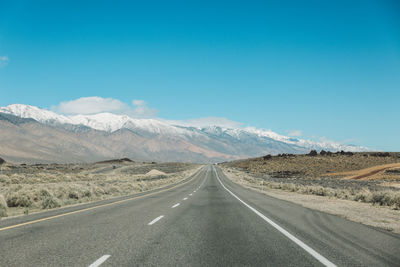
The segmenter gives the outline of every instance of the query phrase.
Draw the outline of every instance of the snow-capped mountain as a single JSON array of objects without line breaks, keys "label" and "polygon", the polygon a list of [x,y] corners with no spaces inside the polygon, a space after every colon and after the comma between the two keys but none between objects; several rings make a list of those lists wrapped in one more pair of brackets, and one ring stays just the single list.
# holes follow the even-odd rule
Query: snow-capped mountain
[{"label": "snow-capped mountain", "polygon": [[13,115],[22,118],[31,118],[39,122],[46,123],[51,123],[56,122],[61,124],[70,123],[72,122],[68,117],[61,115],[55,113],[51,111],[33,106],[20,104],[12,104],[5,107],[0,107],[0,112]]},{"label": "snow-capped mountain", "polygon": [[320,150],[335,151],[342,151],[340,150],[347,151],[355,152],[362,151],[369,151],[369,149],[365,147],[360,146],[348,145],[337,142],[327,140],[323,141],[316,141],[300,139],[286,136],[280,135],[274,132],[267,130],[262,130],[251,127],[247,127],[245,130],[248,132],[253,133],[261,137],[266,137],[289,144],[292,144],[307,148],[311,150],[312,149],[320,151]]},{"label": "snow-capped mountain", "polygon": [[23,118],[32,118],[39,122],[47,124],[56,125],[69,124],[86,126],[100,131],[113,132],[124,128],[133,130],[138,129],[145,130],[153,133],[162,134],[178,134],[183,132],[183,129],[171,126],[169,124],[153,119],[134,119],[126,115],[120,115],[109,113],[102,113],[91,115],[84,115],[64,116],[48,110],[39,108],[34,106],[18,104],[13,104],[6,107],[0,107],[0,112]]},{"label": "snow-capped mountain", "polygon": [[[49,136],[49,132],[54,133],[54,143],[41,158],[47,159],[47,154],[52,154],[55,149],[62,154],[77,143],[88,143],[78,149],[84,150],[78,156],[74,156],[76,151],[71,151],[70,161],[78,161],[83,159],[90,162],[90,157],[97,153],[98,158],[105,158],[121,156],[128,156],[139,159],[159,160],[198,161],[219,161],[258,156],[267,154],[290,153],[307,153],[310,149],[336,151],[340,150],[353,151],[363,151],[367,148],[346,145],[331,141],[319,142],[288,137],[276,133],[269,130],[264,130],[253,128],[229,128],[212,125],[203,128],[178,125],[174,122],[154,119],[136,119],[128,116],[109,113],[102,113],[90,115],[77,115],[71,116],[61,115],[51,111],[33,106],[18,104],[14,104],[6,107],[0,107],[0,121],[13,121],[10,117],[35,120],[37,123],[18,124],[25,132],[42,136]],[[43,143],[36,141],[34,143],[41,146],[40,150],[50,142],[46,139]],[[4,136],[7,128],[3,125],[0,132],[0,138]],[[71,138],[75,140],[68,146],[64,144]],[[12,131],[9,131],[6,139],[12,139]],[[27,137],[20,136],[22,144]],[[53,158],[49,157],[49,161],[57,161]],[[36,132],[31,133],[33,126]],[[17,150],[10,147],[11,152]]]}]

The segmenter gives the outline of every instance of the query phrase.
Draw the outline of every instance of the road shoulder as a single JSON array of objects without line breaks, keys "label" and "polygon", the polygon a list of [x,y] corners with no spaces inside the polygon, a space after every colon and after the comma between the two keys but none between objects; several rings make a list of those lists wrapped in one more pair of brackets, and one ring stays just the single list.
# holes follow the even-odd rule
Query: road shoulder
[{"label": "road shoulder", "polygon": [[200,167],[195,169],[192,173],[185,178],[177,182],[166,185],[146,191],[131,194],[127,195],[89,202],[82,203],[73,205],[64,206],[59,208],[44,210],[32,213],[28,215],[21,215],[10,217],[5,217],[0,220],[0,231],[28,224],[34,223],[52,218],[60,217],[102,207],[116,204],[148,196],[170,190],[177,187],[184,185],[192,181],[197,178],[203,168],[204,167]]},{"label": "road shoulder", "polygon": [[249,183],[246,179],[242,179],[248,174],[236,171],[234,172],[230,171],[228,172],[226,168],[221,168],[226,177],[228,177],[231,181],[244,187],[270,196],[279,199],[298,204],[304,207],[339,216],[347,219],[356,222],[394,232],[400,234],[400,211],[391,209],[388,207],[375,206],[367,203],[362,203],[354,201],[322,196],[300,194],[277,189],[263,188],[257,185]]}]

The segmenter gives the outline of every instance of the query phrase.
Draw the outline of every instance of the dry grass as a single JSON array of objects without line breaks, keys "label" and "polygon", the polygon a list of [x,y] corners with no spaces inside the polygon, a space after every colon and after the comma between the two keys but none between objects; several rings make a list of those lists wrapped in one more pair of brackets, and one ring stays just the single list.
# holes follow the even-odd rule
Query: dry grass
[{"label": "dry grass", "polygon": [[[328,175],[332,177],[343,177],[352,172],[386,164],[400,164],[400,153],[390,153],[386,156],[377,156],[376,153],[355,153],[351,155],[333,154],[329,156],[325,155],[312,156],[306,155],[288,155],[257,158],[230,162],[223,165],[236,168],[252,173],[259,174],[267,174],[273,177],[286,177],[309,178],[317,178]],[[400,174],[396,176],[392,174],[392,179],[396,179],[396,177],[400,180]]]},{"label": "dry grass", "polygon": [[371,191],[368,187],[359,187],[335,188],[318,185],[308,185],[293,183],[269,181],[262,178],[253,176],[243,172],[225,167],[223,168],[226,173],[231,173],[238,177],[237,181],[243,184],[260,189],[263,187],[274,189],[278,189],[286,191],[304,194],[338,198],[339,199],[344,199],[373,204],[373,205],[386,206],[390,207],[395,210],[400,210],[400,190],[388,188],[387,189]]},{"label": "dry grass", "polygon": [[[108,163],[96,164],[78,164],[64,165],[60,164],[54,165],[8,165],[3,168],[3,174],[0,174],[0,216],[15,215],[46,209],[50,209],[72,204],[81,203],[121,196],[153,189],[177,182],[187,177],[196,171],[200,165],[189,164],[177,165],[172,162],[170,172],[164,175],[147,176],[143,174],[133,172],[129,173],[121,170],[147,169],[145,168],[157,169],[157,163],[134,163],[124,162],[119,164]],[[168,163],[161,164],[161,166],[164,170],[168,170]]]},{"label": "dry grass", "polygon": [[3,217],[7,217],[8,213],[7,215],[7,209],[8,209],[6,201],[3,195],[0,195],[0,218]]},{"label": "dry grass", "polygon": [[400,234],[400,226],[399,197],[399,191],[386,190],[374,192],[368,189],[336,188],[328,188],[321,186],[305,186],[300,184],[268,182],[260,178],[255,177],[245,172],[225,167],[222,169],[228,178],[234,182],[246,187],[276,198],[292,202],[308,208],[317,210],[340,216],[353,221],[395,232]]},{"label": "dry grass", "polygon": [[277,189],[311,195],[332,197],[374,204],[375,205],[388,206],[394,209],[400,209],[400,153],[332,153],[321,155],[290,155],[268,156],[252,159],[230,162],[222,164],[227,169],[240,172],[243,177],[244,181],[253,186],[259,186],[262,182],[267,188]]}]

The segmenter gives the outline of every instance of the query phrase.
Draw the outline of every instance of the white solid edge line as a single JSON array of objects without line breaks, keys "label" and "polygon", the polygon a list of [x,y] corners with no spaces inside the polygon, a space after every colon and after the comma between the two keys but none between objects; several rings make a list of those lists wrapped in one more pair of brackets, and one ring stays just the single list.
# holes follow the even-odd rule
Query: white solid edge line
[{"label": "white solid edge line", "polygon": [[238,197],[228,189],[224,185],[219,178],[218,172],[214,169],[217,178],[222,187],[243,204],[272,226],[295,243],[302,248],[316,259],[322,263],[323,265],[331,267],[335,267],[336,265],[327,259],[310,247],[294,236],[287,231],[283,228],[261,213],[246,203]]},{"label": "white solid edge line", "polygon": [[187,200],[189,198],[186,197],[184,198],[183,199],[183,200]]},{"label": "white solid edge line", "polygon": [[155,223],[164,217],[164,215],[162,215],[158,217],[153,220],[149,223],[147,224],[150,225],[151,225]]},{"label": "white solid edge line", "polygon": [[104,262],[111,256],[109,255],[104,255],[98,259],[90,265],[88,266],[91,267],[95,267],[99,266]]},{"label": "white solid edge line", "polygon": [[178,203],[174,205],[170,208],[174,208],[180,205],[180,203]]}]

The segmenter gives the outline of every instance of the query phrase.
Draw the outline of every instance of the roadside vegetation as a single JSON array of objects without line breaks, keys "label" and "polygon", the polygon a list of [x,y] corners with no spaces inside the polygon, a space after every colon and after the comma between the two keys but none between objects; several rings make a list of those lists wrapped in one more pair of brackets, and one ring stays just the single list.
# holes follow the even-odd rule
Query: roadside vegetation
[{"label": "roadside vegetation", "polygon": [[237,161],[221,164],[226,173],[230,172],[236,176],[238,182],[260,189],[265,188],[284,190],[290,192],[295,192],[303,194],[330,197],[355,201],[390,207],[395,210],[400,210],[400,153],[383,153],[379,152],[369,153],[359,153],[343,152],[334,153],[322,151],[320,154],[313,150],[309,155],[293,155],[283,154],[275,156],[268,155],[263,157],[253,159]]},{"label": "roadside vegetation", "polygon": [[10,216],[47,209],[57,208],[63,206],[121,196],[153,189],[177,182],[187,177],[196,171],[200,165],[180,163],[133,162],[127,159],[123,159],[92,164],[52,164],[20,165],[3,163],[0,178],[0,217]]},{"label": "roadside vegetation", "polygon": [[280,154],[275,156],[267,155],[263,157],[255,158],[244,160],[239,160],[226,163],[223,165],[233,167],[256,174],[267,174],[274,177],[286,178],[286,177],[309,178],[318,178],[324,176],[328,176],[340,178],[345,177],[340,173],[365,169],[379,165],[390,164],[396,163],[400,164],[400,153],[377,152],[361,153],[344,152],[344,151],[335,153],[322,151],[319,153],[312,151],[308,154],[304,155]]}]

